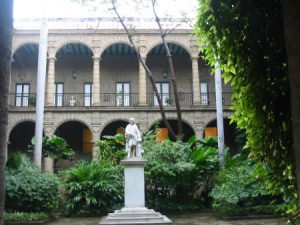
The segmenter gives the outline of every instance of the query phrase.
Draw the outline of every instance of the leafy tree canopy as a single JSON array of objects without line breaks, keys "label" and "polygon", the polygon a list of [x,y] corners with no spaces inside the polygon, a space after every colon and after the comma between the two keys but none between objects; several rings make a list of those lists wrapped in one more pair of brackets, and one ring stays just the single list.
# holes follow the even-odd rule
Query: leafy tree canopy
[{"label": "leafy tree canopy", "polygon": [[213,68],[218,60],[225,82],[231,82],[234,102],[233,106],[234,114],[232,119],[236,122],[239,128],[247,130],[247,147],[252,150],[250,156],[255,160],[262,161],[267,165],[267,169],[273,173],[272,181],[267,185],[272,189],[274,194],[283,193],[285,203],[282,208],[288,214],[297,215],[297,202],[294,155],[292,145],[290,100],[287,70],[287,61],[284,37],[281,2],[280,0],[199,0],[200,6],[195,31],[198,37],[204,57]]}]

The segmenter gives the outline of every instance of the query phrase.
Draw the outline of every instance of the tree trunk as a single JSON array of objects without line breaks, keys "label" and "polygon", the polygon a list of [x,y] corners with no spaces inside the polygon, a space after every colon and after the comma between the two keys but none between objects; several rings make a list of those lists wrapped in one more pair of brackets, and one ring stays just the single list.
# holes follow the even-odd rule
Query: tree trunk
[{"label": "tree trunk", "polygon": [[8,113],[8,99],[9,89],[8,91],[9,83],[9,79],[11,68],[11,62],[12,52],[11,54],[13,28],[12,21],[12,12],[13,0],[1,0],[0,3],[0,225],[3,225],[3,218],[5,198],[5,169],[7,146],[7,135]]},{"label": "tree trunk", "polygon": [[[177,83],[175,77],[175,72],[172,57],[171,53],[166,40],[165,38],[168,33],[167,30],[165,33],[163,30],[162,26],[160,22],[160,18],[159,18],[155,8],[156,0],[152,0],[152,8],[160,33],[164,48],[166,52],[167,62],[168,60],[168,65],[170,73],[170,78],[173,92],[174,96],[175,103],[177,116],[178,122],[178,131],[176,139],[177,139],[182,136],[182,118],[179,100],[177,88]],[[168,31],[171,32],[172,30]]]},{"label": "tree trunk", "polygon": [[300,0],[283,0],[283,11],[285,34],[285,38],[287,53],[288,68],[290,85],[291,95],[292,122],[293,136],[293,145],[295,152],[296,170],[298,199],[300,203],[300,137],[300,74],[300,13]]},{"label": "tree trunk", "polygon": [[[112,9],[118,18],[118,19],[125,31],[127,35],[129,41],[134,50],[136,51],[138,58],[139,61],[145,70],[147,75],[149,79],[158,102],[159,107],[162,118],[163,121],[166,127],[169,131],[171,137],[176,140],[178,139],[179,135],[176,135],[170,124],[167,119],[162,101],[157,89],[153,76],[153,75],[150,69],[146,64],[146,63],[145,59],[141,56],[139,49],[139,47],[134,43],[132,34],[124,22],[123,18],[120,15],[116,7],[116,0],[111,0],[112,8]],[[177,116],[178,114],[178,131],[181,136],[182,128],[181,109],[180,111],[178,96],[177,89],[176,87],[174,94],[175,95],[176,94],[175,100],[176,102]],[[166,44],[166,51],[170,53],[169,49],[161,32],[162,39],[164,42],[164,47]],[[171,62],[173,75],[174,77],[174,71],[172,62],[172,58],[168,58],[169,65],[171,60]],[[176,100],[176,96],[177,98],[177,102]],[[174,82],[171,83],[174,84]],[[176,81],[175,84],[176,86]]]}]

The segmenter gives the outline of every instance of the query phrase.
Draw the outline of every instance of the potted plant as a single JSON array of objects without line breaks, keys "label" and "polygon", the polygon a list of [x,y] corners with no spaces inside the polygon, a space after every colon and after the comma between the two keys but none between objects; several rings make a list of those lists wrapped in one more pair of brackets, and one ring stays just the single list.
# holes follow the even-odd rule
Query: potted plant
[{"label": "potted plant", "polygon": [[165,101],[166,104],[171,105],[173,104],[173,99],[171,98],[166,98]]},{"label": "potted plant", "polygon": [[36,96],[34,95],[30,95],[28,98],[28,102],[29,106],[36,106]]}]

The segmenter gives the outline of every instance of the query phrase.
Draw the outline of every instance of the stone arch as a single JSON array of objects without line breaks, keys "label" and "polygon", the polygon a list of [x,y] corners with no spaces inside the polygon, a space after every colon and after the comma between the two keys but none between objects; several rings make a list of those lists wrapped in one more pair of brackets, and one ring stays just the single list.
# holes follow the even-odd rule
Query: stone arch
[{"label": "stone arch", "polygon": [[18,50],[24,46],[29,45],[39,45],[39,43],[34,41],[27,41],[19,43],[15,46],[13,46],[12,51],[12,57],[17,51]]},{"label": "stone arch", "polygon": [[[191,57],[193,54],[192,50],[188,47],[182,43],[178,41],[174,40],[167,40],[167,44],[168,43],[177,45],[185,50],[189,55]],[[151,51],[152,50],[156,47],[164,43],[161,42],[163,41],[158,41],[149,46],[148,47],[145,51],[145,56],[149,56],[148,55]]]},{"label": "stone arch", "polygon": [[92,127],[89,123],[88,124],[84,118],[76,117],[77,118],[73,117],[68,117],[70,118],[65,118],[59,121],[53,125],[53,133],[55,133],[59,127],[63,124],[67,122],[72,122],[72,121],[81,123],[91,130],[92,131],[93,131]]},{"label": "stone arch", "polygon": [[8,138],[13,128],[19,124],[25,122],[35,122],[35,120],[33,116],[31,117],[23,117],[19,119],[13,120],[9,123],[8,129],[7,133],[8,131]]},{"label": "stone arch", "polygon": [[101,127],[100,132],[101,133],[104,127],[105,127],[113,122],[120,120],[127,121],[128,121],[128,120],[127,116],[126,118],[116,117],[117,118],[112,118],[108,120],[104,123],[103,123]]},{"label": "stone arch", "polygon": [[111,119],[107,121],[102,125],[99,133],[99,137],[101,137],[103,132],[105,128],[109,126],[109,125],[118,121],[123,121],[125,124],[125,122],[128,123],[128,118],[114,118],[112,119]]},{"label": "stone arch", "polygon": [[53,50],[55,57],[56,55],[59,51],[61,49],[68,44],[79,44],[83,45],[89,49],[92,53],[92,57],[93,56],[95,55],[94,50],[90,43],[78,38],[79,39],[74,38],[76,39],[68,39],[58,43],[58,45],[54,48],[54,52]]},{"label": "stone arch", "polygon": [[[157,118],[151,122],[149,126],[148,124],[148,130],[152,127],[157,123],[163,120],[161,119],[163,118]],[[183,118],[182,117],[182,122],[186,123],[188,125],[192,128],[195,133],[196,133],[195,130],[195,129],[192,123],[190,123],[187,119]],[[168,120],[177,120],[177,118],[175,117],[167,117]]]},{"label": "stone arch", "polygon": [[27,118],[22,118],[24,119],[14,121],[14,123],[11,123],[8,130],[8,137],[10,136],[11,132],[13,129],[14,128],[20,124],[26,122],[30,122],[35,123],[35,120],[30,118],[26,119]]},{"label": "stone arch", "polygon": [[[188,134],[189,134],[189,133],[193,135],[196,135],[196,130],[194,126],[187,120],[183,118],[182,120],[183,126],[183,134],[185,130]],[[172,125],[172,122],[175,123],[177,122],[177,118],[175,117],[167,117],[167,121],[168,119],[171,123],[171,127],[173,126],[177,126],[174,124]],[[161,118],[157,120],[156,120],[150,124],[149,128],[148,129],[148,130],[152,128],[156,123],[163,123],[163,122]],[[186,141],[190,138],[188,137],[183,137],[183,140]]]},{"label": "stone arch", "polygon": [[[240,150],[239,147],[236,142],[236,134],[237,136],[236,130],[237,128],[236,123],[230,123],[230,118],[227,117],[229,116],[223,116],[224,130],[224,135],[225,145],[230,148],[231,153],[235,154],[236,153]],[[217,128],[217,119],[215,116],[214,119],[209,120],[204,126],[203,135],[204,138],[205,127],[206,129],[208,126]]]},{"label": "stone arch", "polygon": [[84,121],[74,120],[70,119],[66,121],[66,120],[57,127],[54,134],[64,139],[70,147],[75,153],[73,157],[72,156],[73,161],[65,160],[59,160],[56,166],[59,168],[65,168],[73,165],[75,161],[82,160],[91,160],[93,153],[93,133],[90,127],[88,127]]},{"label": "stone arch", "polygon": [[215,121],[217,121],[217,119],[214,115],[214,117],[207,119],[209,120],[204,121],[204,128],[208,127],[207,126]]},{"label": "stone arch", "polygon": [[99,53],[99,54],[100,59],[102,55],[106,49],[115,44],[123,44],[128,46],[132,48],[130,45],[129,41],[126,39],[116,38],[108,42],[104,43],[103,47],[102,45],[101,48],[101,49]]},{"label": "stone arch", "polygon": [[106,49],[107,49],[114,45],[119,44],[125,45],[134,50],[130,44],[131,43],[121,40],[119,41],[118,41],[107,43],[107,45],[103,47],[101,51],[100,52],[100,58],[101,58]]},{"label": "stone arch", "polygon": [[7,152],[8,156],[16,152],[21,152],[25,154],[31,159],[33,158],[33,154],[32,152],[28,152],[28,147],[31,143],[31,141],[35,134],[35,121],[33,120],[22,120],[24,121],[20,121],[13,126],[8,136],[8,147]]},{"label": "stone arch", "polygon": [[101,93],[122,92],[125,94],[134,94],[129,96],[125,99],[125,95],[122,98],[121,94],[117,101],[113,100],[112,103],[119,106],[123,105],[125,106],[138,104],[139,80],[139,63],[136,54],[135,50],[127,43],[122,41],[112,43],[103,50],[101,54],[100,69],[100,84],[104,83],[108,85],[102,85],[101,89]]},{"label": "stone arch", "polygon": [[[27,62],[28,58],[33,58],[37,65],[38,61],[38,59],[39,43],[31,42],[24,42],[24,43],[20,45],[13,51],[12,58],[13,59],[12,63],[12,67],[16,66],[15,64],[20,58],[24,59],[22,61],[25,59]],[[34,52],[32,52],[32,49],[27,50],[26,47],[27,45],[27,49],[30,45],[34,50]],[[48,52],[47,50],[47,54],[48,56]],[[31,52],[28,52],[29,51]]]}]

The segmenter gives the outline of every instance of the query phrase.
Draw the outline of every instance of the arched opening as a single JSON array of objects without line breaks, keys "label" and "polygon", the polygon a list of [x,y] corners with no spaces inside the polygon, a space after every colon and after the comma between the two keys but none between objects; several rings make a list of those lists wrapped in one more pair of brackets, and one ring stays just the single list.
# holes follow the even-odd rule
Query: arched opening
[{"label": "arched opening", "polygon": [[12,129],[9,136],[8,153],[8,157],[18,151],[24,153],[31,159],[33,159],[33,152],[28,152],[28,147],[31,143],[31,141],[35,134],[35,123],[31,121],[26,121],[18,124]]},{"label": "arched opening", "polygon": [[88,47],[83,44],[79,43],[69,43],[60,48],[56,54],[55,71],[55,91],[54,102],[55,106],[92,106],[92,97],[93,75],[93,61],[92,57],[93,55],[92,51]]},{"label": "arched opening", "polygon": [[126,126],[127,126],[128,122],[129,121],[121,120],[118,120],[114,121],[105,126],[101,133],[100,138],[101,139],[105,136],[113,136],[117,134],[118,133],[123,133]]},{"label": "arched opening", "polygon": [[[183,133],[182,140],[185,142],[194,135],[195,135],[195,133],[193,129],[190,125],[183,121],[182,122],[182,135]],[[168,119],[168,123],[169,122],[171,127],[174,131],[176,134],[178,131],[178,121],[174,119]],[[165,128],[163,121],[160,121],[156,123],[149,129],[152,130],[153,130],[157,128]]]},{"label": "arched opening", "polygon": [[76,121],[69,121],[60,125],[55,132],[55,135],[65,139],[66,141],[69,145],[75,152],[75,154],[73,158],[73,161],[62,160],[58,161],[57,166],[59,168],[65,168],[70,166],[74,164],[76,161],[81,160],[91,160],[92,158],[92,152],[93,148],[92,139],[92,133],[88,127],[84,124],[80,122]]},{"label": "arched opening", "polygon": [[[239,153],[237,152],[241,149],[240,148],[237,138],[238,130],[236,124],[237,123],[230,123],[230,119],[226,118],[223,119],[224,127],[224,134],[225,146],[229,147],[231,153],[234,154]],[[217,123],[216,119],[207,124],[204,130],[203,137],[210,136],[217,136]]]},{"label": "arched opening", "polygon": [[106,106],[116,106],[120,107],[137,106],[138,104],[139,80],[139,66],[138,61],[135,50],[127,44],[119,43],[115,43],[105,49],[101,56],[101,62],[100,68],[101,72],[101,78],[100,84],[106,84],[101,86],[101,105]]},{"label": "arched opening", "polygon": [[[177,86],[180,104],[183,105],[192,105],[192,66],[189,53],[182,47],[176,44],[172,43],[168,43],[169,48],[172,56],[175,73],[175,78],[177,82]],[[173,105],[175,104],[171,86],[170,77],[170,73],[165,49],[162,43],[155,47],[148,53],[146,62],[152,72],[156,82],[156,86],[161,97],[164,105]],[[153,94],[152,84],[147,85],[148,100],[152,105],[158,106],[158,103]]]},{"label": "arched opening", "polygon": [[10,91],[11,94],[9,100],[9,105],[14,106],[20,107],[35,106],[36,88],[37,77],[36,77],[38,58],[38,44],[27,44],[22,46],[15,51],[13,55],[11,74],[11,78]]}]

